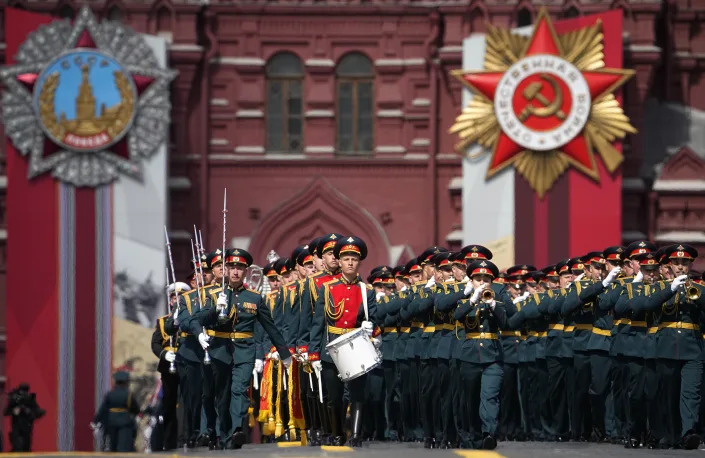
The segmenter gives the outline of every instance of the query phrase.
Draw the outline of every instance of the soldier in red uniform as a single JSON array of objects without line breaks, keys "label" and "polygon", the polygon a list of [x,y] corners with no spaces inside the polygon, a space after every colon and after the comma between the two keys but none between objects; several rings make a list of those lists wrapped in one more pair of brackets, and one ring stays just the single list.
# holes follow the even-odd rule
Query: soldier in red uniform
[{"label": "soldier in red uniform", "polygon": [[[313,317],[308,356],[317,375],[322,378],[327,397],[327,408],[331,425],[332,445],[344,445],[343,429],[344,407],[343,399],[344,385],[338,376],[338,371],[331,358],[324,350],[325,345],[342,335],[361,327],[367,331],[375,340],[375,345],[382,344],[376,337],[380,332],[373,323],[376,314],[375,291],[363,284],[359,274],[360,262],[365,259],[367,252],[366,244],[359,238],[353,236],[340,239],[334,246],[333,253],[340,263],[341,277],[324,284],[319,293]],[[362,445],[362,408],[365,397],[366,376],[364,375],[347,382],[351,406],[352,426],[352,434],[350,445],[358,447]],[[366,294],[368,311],[364,308],[363,294]]]}]

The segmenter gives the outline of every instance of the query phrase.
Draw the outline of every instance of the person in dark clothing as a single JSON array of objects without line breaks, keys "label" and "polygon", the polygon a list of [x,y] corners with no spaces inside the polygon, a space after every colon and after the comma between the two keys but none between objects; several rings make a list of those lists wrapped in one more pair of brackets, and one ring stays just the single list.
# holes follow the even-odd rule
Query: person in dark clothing
[{"label": "person in dark clothing", "polygon": [[8,402],[4,412],[4,416],[11,416],[11,429],[9,437],[12,448],[11,452],[27,452],[31,451],[31,444],[33,424],[36,419],[40,418],[45,414],[45,410],[40,408],[36,400],[36,393],[30,393],[30,386],[26,383],[22,383],[8,394]]},{"label": "person in dark clothing", "polygon": [[115,387],[106,394],[91,424],[93,429],[105,428],[105,433],[110,437],[110,452],[131,452],[135,451],[136,424],[135,417],[140,411],[139,403],[134,399],[132,394],[129,390],[129,374],[123,371],[114,373]]}]

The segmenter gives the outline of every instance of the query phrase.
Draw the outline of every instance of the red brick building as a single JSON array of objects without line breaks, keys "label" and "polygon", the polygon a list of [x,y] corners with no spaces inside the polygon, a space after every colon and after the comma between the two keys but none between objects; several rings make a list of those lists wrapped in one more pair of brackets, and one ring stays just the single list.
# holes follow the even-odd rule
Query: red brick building
[{"label": "red brick building", "polygon": [[[472,32],[483,32],[487,21],[504,28],[530,24],[538,9],[532,2],[367,0],[263,0],[198,3],[163,0],[149,2],[111,0],[89,2],[99,16],[127,23],[140,32],[161,35],[170,40],[169,61],[180,73],[172,87],[173,123],[169,153],[170,223],[179,267],[188,265],[188,233],[195,222],[205,229],[206,245],[220,240],[222,188],[229,188],[229,235],[238,246],[247,246],[260,264],[270,249],[286,255],[293,246],[328,230],[360,235],[371,247],[368,267],[405,260],[432,244],[461,245],[461,161],[453,149],[455,139],[446,132],[461,109],[461,85],[448,72],[461,66],[461,41]],[[547,9],[555,19],[619,8],[624,11],[624,65],[637,71],[623,92],[625,111],[640,132],[624,144],[623,241],[648,236],[662,243],[675,240],[693,243],[705,251],[705,139],[701,134],[705,119],[705,29],[699,25],[705,16],[705,0],[673,1],[551,2]],[[10,6],[70,17],[77,11],[78,3],[10,0]],[[0,289],[4,290],[4,250],[12,235],[1,229]],[[4,227],[4,195],[7,181],[0,178],[0,227]]]}]

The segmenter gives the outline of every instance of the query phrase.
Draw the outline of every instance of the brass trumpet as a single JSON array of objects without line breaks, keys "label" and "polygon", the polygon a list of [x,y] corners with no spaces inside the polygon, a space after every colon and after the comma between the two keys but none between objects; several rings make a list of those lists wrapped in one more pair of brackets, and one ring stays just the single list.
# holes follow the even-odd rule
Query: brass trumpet
[{"label": "brass trumpet", "polygon": [[696,301],[700,298],[701,294],[700,289],[694,284],[692,280],[688,280],[684,286],[685,290],[685,294],[688,300],[692,301]]},{"label": "brass trumpet", "polygon": [[493,290],[489,288],[482,291],[481,298],[482,302],[488,303],[495,299],[495,294]]}]

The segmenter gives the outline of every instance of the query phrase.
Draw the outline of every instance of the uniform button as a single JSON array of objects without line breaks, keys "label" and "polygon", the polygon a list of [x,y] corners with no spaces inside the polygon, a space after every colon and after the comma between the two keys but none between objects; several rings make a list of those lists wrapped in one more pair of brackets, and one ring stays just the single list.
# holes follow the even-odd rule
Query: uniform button
[{"label": "uniform button", "polygon": [[348,285],[347,289],[349,290],[350,288]]},{"label": "uniform button", "polygon": [[349,300],[351,298],[346,298],[346,300]]},{"label": "uniform button", "polygon": [[478,326],[482,329],[483,327],[483,325]]},{"label": "uniform button", "polygon": [[345,308],[344,312],[348,312],[347,308],[346,310]]},{"label": "uniform button", "polygon": [[482,347],[485,345],[481,342],[480,345]]},{"label": "uniform button", "polygon": [[681,330],[678,330],[677,333],[681,333]]},{"label": "uniform button", "polygon": [[349,323],[346,321],[343,323],[347,325]]}]

